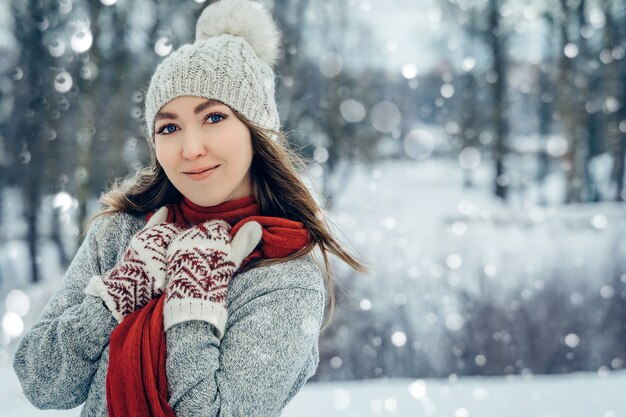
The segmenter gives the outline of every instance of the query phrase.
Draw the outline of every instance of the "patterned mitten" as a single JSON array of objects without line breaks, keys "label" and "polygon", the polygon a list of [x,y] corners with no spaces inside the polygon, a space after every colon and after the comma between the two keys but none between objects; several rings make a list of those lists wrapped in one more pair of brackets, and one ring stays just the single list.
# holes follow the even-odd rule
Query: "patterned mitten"
[{"label": "patterned mitten", "polygon": [[167,248],[174,236],[182,230],[179,226],[171,223],[164,223],[167,216],[167,209],[164,205],[153,215],[145,226],[131,238],[129,245],[120,261],[110,270],[102,276],[93,276],[85,289],[85,293],[102,298],[105,304],[119,323],[126,316],[146,305],[150,300],[163,293],[166,279],[166,254]]},{"label": "patterned mitten", "polygon": [[250,221],[243,225],[231,241],[229,224],[222,220],[212,220],[197,225],[183,232],[174,238],[167,250],[167,274],[168,280],[165,292],[164,313],[164,327],[165,331],[175,324],[191,320],[201,320],[213,324],[217,330],[217,337],[221,339],[224,334],[227,316],[226,303],[228,284],[244,260],[254,249],[262,238],[262,226],[255,221]]}]

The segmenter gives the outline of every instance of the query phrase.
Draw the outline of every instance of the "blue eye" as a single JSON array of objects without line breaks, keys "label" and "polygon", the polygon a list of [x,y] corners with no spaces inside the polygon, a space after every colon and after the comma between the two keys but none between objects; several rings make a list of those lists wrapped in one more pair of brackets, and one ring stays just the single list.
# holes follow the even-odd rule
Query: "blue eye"
[{"label": "blue eye", "polygon": [[209,120],[213,123],[211,124],[217,123],[226,118],[226,116],[220,113],[211,113],[207,118],[207,120]]},{"label": "blue eye", "polygon": [[175,126],[171,124],[168,124],[163,126],[156,132],[159,134],[169,134],[173,133],[176,129],[176,127]]}]

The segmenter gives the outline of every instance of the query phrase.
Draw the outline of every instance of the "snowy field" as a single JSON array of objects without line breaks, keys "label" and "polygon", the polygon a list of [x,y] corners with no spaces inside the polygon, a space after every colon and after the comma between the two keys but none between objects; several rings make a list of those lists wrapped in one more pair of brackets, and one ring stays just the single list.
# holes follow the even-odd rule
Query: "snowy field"
[{"label": "snowy field", "polygon": [[528,379],[520,376],[508,377],[465,377],[452,382],[448,380],[370,380],[366,382],[307,384],[288,406],[282,415],[286,417],[307,416],[343,417],[390,416],[407,417],[566,417],[616,417],[626,415],[626,399],[623,392],[626,381],[626,371],[619,371],[601,376],[585,373],[555,376],[534,376]]},{"label": "snowy field", "polygon": [[[471,270],[486,270],[499,290],[528,279],[532,283],[550,277],[522,273],[528,265],[533,272],[558,268],[564,258],[577,260],[577,279],[589,278],[588,291],[599,292],[605,285],[601,271],[621,256],[625,248],[608,245],[621,240],[626,210],[624,204],[610,203],[558,206],[564,185],[560,176],[549,177],[547,193],[551,200],[548,208],[524,207],[521,202],[512,208],[501,205],[489,193],[491,173],[489,167],[480,168],[474,175],[476,188],[463,190],[461,172],[456,161],[430,161],[389,163],[373,167],[360,167],[343,183],[335,183],[340,189],[332,215],[333,220],[364,258],[374,263],[373,280],[363,280],[353,288],[356,299],[364,288],[371,293],[370,309],[383,315],[390,303],[407,300],[397,295],[416,289],[431,294],[457,287],[472,286],[476,279]],[[601,368],[598,372],[589,372],[547,376],[533,375],[506,377],[468,377],[422,380],[398,378],[373,379],[368,381],[308,383],[283,412],[283,416],[377,416],[381,415],[455,417],[609,417],[626,416],[626,371]],[[7,331],[30,327],[62,275],[52,243],[42,241],[42,263],[47,273],[39,287],[26,286],[28,268],[25,243],[10,238],[23,232],[24,220],[17,218],[4,226],[9,242],[0,252],[0,276],[15,278],[0,282],[0,313],[3,317],[3,330],[0,335],[0,387],[0,416],[78,416],[80,408],[68,411],[40,411],[31,406],[23,395],[12,369],[12,353],[19,336],[9,336]],[[426,343],[429,360],[437,357],[439,334],[460,325],[456,320],[442,320],[443,326],[422,326],[413,331]],[[442,305],[435,296],[432,303],[412,303],[416,315],[436,312]],[[27,296],[25,310],[22,295],[7,297],[10,288],[20,288]],[[452,285],[441,287],[439,278],[451,271]],[[456,319],[452,303],[443,315]],[[521,254],[534,262],[517,261]],[[529,188],[528,194],[540,192]]]},{"label": "snowy field", "polygon": [[[623,393],[626,385],[626,371],[598,373],[578,373],[554,376],[474,377],[459,378],[455,380],[410,380],[406,379],[374,380],[355,382],[307,383],[282,412],[281,417],[365,417],[369,416],[426,417],[618,417],[626,415],[626,397]],[[80,413],[80,407],[70,410],[39,410],[30,405],[20,392],[17,379],[5,362],[0,369],[0,417],[77,417]]]}]

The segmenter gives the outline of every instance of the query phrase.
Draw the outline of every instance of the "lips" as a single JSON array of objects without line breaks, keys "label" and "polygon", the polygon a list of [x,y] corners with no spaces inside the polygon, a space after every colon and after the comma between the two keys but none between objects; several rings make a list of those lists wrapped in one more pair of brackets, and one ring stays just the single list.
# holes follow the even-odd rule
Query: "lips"
[{"label": "lips", "polygon": [[186,174],[197,174],[213,169],[218,167],[220,165],[215,165],[217,166],[209,167],[205,167],[193,170],[183,172]]},{"label": "lips", "polygon": [[203,181],[208,178],[211,177],[220,165],[212,167],[206,167],[197,169],[190,171],[184,172],[184,175],[189,179],[193,181]]}]

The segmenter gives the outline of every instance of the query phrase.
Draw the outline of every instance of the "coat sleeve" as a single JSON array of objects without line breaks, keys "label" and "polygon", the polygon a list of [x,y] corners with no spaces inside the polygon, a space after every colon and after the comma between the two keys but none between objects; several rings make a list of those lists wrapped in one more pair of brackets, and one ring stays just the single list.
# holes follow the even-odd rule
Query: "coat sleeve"
[{"label": "coat sleeve", "polygon": [[24,394],[35,407],[42,409],[67,409],[76,407],[85,401],[102,352],[108,343],[110,333],[117,323],[100,298],[84,294],[83,291],[89,279],[94,275],[100,274],[99,251],[97,236],[106,219],[98,218],[91,226],[63,278],[61,287],[56,290],[32,328],[26,332],[19,343],[13,361],[13,368],[22,386]]},{"label": "coat sleeve", "polygon": [[288,402],[315,372],[319,361],[318,340],[324,307],[324,294],[318,290],[303,288],[277,289],[254,298],[233,312],[221,343],[214,333],[213,325],[202,321],[188,321],[175,325],[166,332],[168,358],[166,365],[170,398],[169,402],[178,417],[188,417],[201,415],[206,417],[265,416],[278,416]]}]

